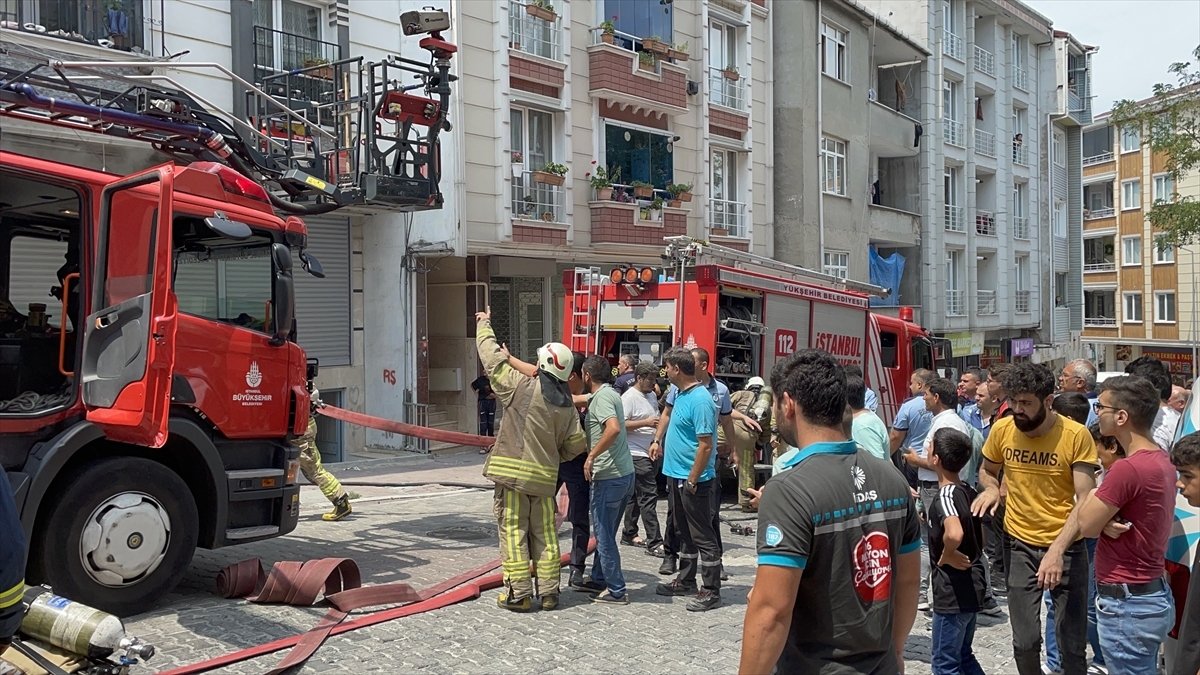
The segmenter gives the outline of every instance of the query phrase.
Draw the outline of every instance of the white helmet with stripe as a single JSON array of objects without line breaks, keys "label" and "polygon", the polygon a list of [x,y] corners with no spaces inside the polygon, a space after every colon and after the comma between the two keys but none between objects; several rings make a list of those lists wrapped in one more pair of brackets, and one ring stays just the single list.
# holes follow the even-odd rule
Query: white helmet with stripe
[{"label": "white helmet with stripe", "polygon": [[573,355],[571,350],[564,344],[556,342],[550,342],[539,348],[537,353],[538,357],[537,364],[538,368],[565,382],[569,379],[573,364]]}]

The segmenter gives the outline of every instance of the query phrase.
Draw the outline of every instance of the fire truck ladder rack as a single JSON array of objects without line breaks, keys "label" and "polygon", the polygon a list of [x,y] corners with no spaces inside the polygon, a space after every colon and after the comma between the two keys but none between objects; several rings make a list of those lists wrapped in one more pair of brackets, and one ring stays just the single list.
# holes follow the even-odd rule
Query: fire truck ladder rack
[{"label": "fire truck ladder rack", "polygon": [[866,283],[842,278],[786,263],[686,236],[664,237],[668,244],[663,255],[664,264],[668,269],[678,267],[681,263],[688,267],[706,264],[718,264],[782,276],[799,282],[812,283],[841,290],[849,290],[880,297],[888,297],[890,289]]},{"label": "fire truck ladder rack", "polygon": [[599,344],[600,289],[607,278],[601,275],[600,267],[576,267],[573,272],[574,278],[572,297],[572,318],[571,347],[582,343],[584,353],[597,353]]}]

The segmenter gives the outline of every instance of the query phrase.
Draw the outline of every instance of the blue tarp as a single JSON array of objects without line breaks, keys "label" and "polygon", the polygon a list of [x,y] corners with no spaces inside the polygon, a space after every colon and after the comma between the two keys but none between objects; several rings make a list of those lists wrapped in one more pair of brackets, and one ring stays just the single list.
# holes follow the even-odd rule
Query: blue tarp
[{"label": "blue tarp", "polygon": [[870,297],[870,306],[897,306],[901,304],[899,296],[899,288],[905,265],[905,257],[898,253],[894,253],[886,258],[881,257],[876,251],[873,245],[869,249],[869,268],[871,284],[891,289],[891,292],[887,298]]}]

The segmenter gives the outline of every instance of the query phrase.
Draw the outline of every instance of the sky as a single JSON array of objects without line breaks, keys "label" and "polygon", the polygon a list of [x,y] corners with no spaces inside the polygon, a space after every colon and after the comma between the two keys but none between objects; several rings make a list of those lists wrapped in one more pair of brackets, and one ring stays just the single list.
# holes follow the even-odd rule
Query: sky
[{"label": "sky", "polygon": [[1200,0],[1022,0],[1026,4],[1052,20],[1054,29],[1069,32],[1084,44],[1101,48],[1093,57],[1093,111],[1097,113],[1110,110],[1114,101],[1125,99],[1139,100],[1151,96],[1153,84],[1160,82],[1177,83],[1166,67],[1175,62],[1192,60],[1191,53],[1200,43]]}]

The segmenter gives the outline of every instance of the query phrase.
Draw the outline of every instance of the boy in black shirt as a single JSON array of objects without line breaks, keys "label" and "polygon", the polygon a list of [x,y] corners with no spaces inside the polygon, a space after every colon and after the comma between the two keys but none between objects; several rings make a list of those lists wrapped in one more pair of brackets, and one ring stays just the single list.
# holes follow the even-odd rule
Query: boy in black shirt
[{"label": "boy in black shirt", "polygon": [[960,481],[958,473],[971,458],[972,442],[968,436],[954,429],[942,428],[933,435],[931,463],[939,478],[939,495],[929,506],[931,586],[933,591],[932,670],[934,675],[983,675],[983,671],[971,650],[977,614],[980,610],[985,590],[985,579],[982,559],[983,541],[982,522],[970,512],[977,492]]}]

